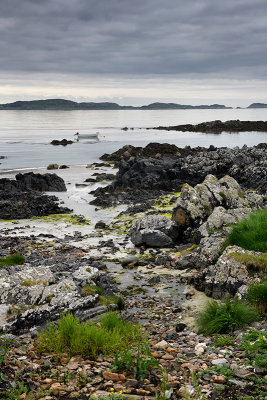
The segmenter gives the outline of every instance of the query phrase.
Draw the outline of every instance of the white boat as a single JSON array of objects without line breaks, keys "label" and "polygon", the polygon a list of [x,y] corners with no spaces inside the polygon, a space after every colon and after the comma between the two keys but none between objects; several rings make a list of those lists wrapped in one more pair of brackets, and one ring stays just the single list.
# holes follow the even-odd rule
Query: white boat
[{"label": "white boat", "polygon": [[74,136],[76,136],[76,140],[79,141],[81,139],[100,140],[99,139],[99,132],[93,133],[84,134],[80,134],[78,131]]}]

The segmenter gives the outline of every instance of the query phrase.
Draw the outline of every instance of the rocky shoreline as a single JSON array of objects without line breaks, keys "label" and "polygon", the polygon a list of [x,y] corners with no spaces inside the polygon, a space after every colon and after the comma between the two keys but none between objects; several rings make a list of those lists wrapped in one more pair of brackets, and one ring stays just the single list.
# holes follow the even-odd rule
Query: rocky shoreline
[{"label": "rocky shoreline", "polygon": [[[72,213],[65,207],[56,208],[57,199],[39,192],[67,190],[65,184],[56,174],[19,174],[15,180],[0,179],[2,210],[6,210],[8,199],[3,196],[7,191],[10,203],[18,204],[5,214],[5,221],[1,220],[0,260],[11,254],[22,254],[26,261],[19,265],[0,266],[0,317],[2,334],[1,341],[12,339],[0,371],[3,375],[0,390],[11,390],[18,380],[23,381],[27,390],[46,400],[59,399],[88,399],[95,393],[97,397],[108,396],[111,390],[124,393],[125,398],[154,398],[160,391],[163,398],[222,399],[237,399],[241,396],[251,396],[255,399],[263,399],[265,370],[256,368],[242,346],[243,335],[250,327],[235,331],[218,345],[218,337],[207,337],[196,332],[194,321],[209,296],[220,300],[226,295],[244,297],[249,283],[259,281],[259,273],[252,273],[234,254],[260,255],[236,246],[222,247],[231,225],[255,211],[266,208],[266,144],[239,149],[189,148],[180,149],[172,145],[150,144],[143,149],[127,146],[111,155],[103,155],[105,162],[89,166],[90,175],[84,183],[86,188],[101,178],[107,183],[112,178],[112,184],[95,190],[96,199],[92,203],[97,206],[96,213],[106,206],[104,215],[113,214],[112,218],[100,220],[94,225],[84,217]],[[63,313],[70,311],[82,320],[92,318],[97,321],[99,315],[109,309],[120,309],[121,297],[127,306],[121,313],[121,317],[141,323],[149,337],[151,354],[158,360],[164,373],[150,374],[144,381],[125,374],[111,373],[112,358],[100,355],[95,361],[76,356],[39,354],[36,349],[36,336],[48,320],[55,320]],[[40,210],[28,204],[48,202],[47,197],[53,202],[53,207]],[[264,334],[267,326],[265,320],[253,324],[253,329]],[[120,168],[113,179],[110,163],[114,163]],[[43,223],[48,233],[37,233],[37,227]],[[20,218],[27,218],[22,226]]]},{"label": "rocky shoreline", "polygon": [[165,127],[161,126],[152,128],[147,128],[150,129],[165,130],[169,131],[173,130],[175,131],[190,132],[204,132],[208,133],[213,132],[217,133],[226,132],[244,132],[248,131],[250,132],[254,131],[267,132],[267,121],[249,121],[231,120],[223,122],[220,120],[213,121],[205,122],[194,125],[192,124],[186,124],[174,126],[169,126]]},{"label": "rocky shoreline", "polygon": [[187,183],[193,186],[202,182],[209,173],[221,179],[226,174],[236,179],[243,189],[256,189],[263,193],[266,191],[267,183],[266,171],[267,167],[266,154],[267,144],[263,143],[253,147],[244,146],[240,149],[218,148],[211,146],[207,149],[198,147],[192,149],[188,146],[183,149],[179,148],[174,145],[152,143],[141,149],[137,147],[127,146],[112,154],[102,156],[102,160],[116,162],[119,170],[112,184],[106,187],[97,189],[94,193],[96,197],[92,204],[109,207],[124,202],[131,203],[142,202],[170,192],[179,192],[183,184]]}]

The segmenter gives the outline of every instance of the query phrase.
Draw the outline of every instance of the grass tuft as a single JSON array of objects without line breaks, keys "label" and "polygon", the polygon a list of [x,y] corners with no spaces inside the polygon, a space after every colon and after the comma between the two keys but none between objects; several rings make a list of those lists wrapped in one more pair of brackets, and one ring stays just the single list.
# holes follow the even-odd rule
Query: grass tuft
[{"label": "grass tuft", "polygon": [[263,252],[267,252],[267,207],[266,209],[252,213],[247,219],[244,219],[237,223],[229,234],[226,240],[226,246],[231,245],[236,245],[245,249]]},{"label": "grass tuft", "polygon": [[5,257],[1,258],[0,259],[0,266],[9,266],[23,264],[25,261],[25,257],[19,254],[12,254]]},{"label": "grass tuft", "polygon": [[265,279],[260,283],[256,283],[249,286],[247,293],[247,299],[251,304],[255,306],[255,307],[260,314],[265,314],[267,311],[267,279]]},{"label": "grass tuft", "polygon": [[38,336],[37,343],[37,348],[39,352],[54,352],[59,354],[63,352],[67,352],[71,356],[79,354],[79,355],[93,359],[96,359],[100,353],[104,355],[114,354],[118,351],[126,348],[137,340],[140,340],[141,334],[141,329],[139,325],[135,325],[129,322],[124,322],[114,311],[103,315],[99,324],[87,322],[81,322],[71,314],[67,314],[63,316],[56,322],[49,323],[46,329]]},{"label": "grass tuft", "polygon": [[199,332],[209,335],[217,333],[227,333],[233,331],[238,328],[240,328],[249,323],[255,322],[258,318],[258,314],[254,308],[248,304],[237,299],[229,300],[231,299],[227,299],[221,304],[213,300],[209,302],[201,313],[197,321],[197,325]]}]

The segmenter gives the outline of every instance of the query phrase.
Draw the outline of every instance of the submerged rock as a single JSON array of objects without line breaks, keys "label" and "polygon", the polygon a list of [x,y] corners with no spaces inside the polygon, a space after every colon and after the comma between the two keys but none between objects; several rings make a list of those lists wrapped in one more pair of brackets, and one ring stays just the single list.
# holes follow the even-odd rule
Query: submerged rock
[{"label": "submerged rock", "polygon": [[72,140],[63,139],[61,140],[52,140],[50,144],[55,145],[61,145],[66,146],[66,145],[74,143]]}]

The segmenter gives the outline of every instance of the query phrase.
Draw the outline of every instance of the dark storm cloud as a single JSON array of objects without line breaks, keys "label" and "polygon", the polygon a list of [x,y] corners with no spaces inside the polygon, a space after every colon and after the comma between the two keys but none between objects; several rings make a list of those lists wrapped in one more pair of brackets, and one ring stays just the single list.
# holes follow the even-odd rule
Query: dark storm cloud
[{"label": "dark storm cloud", "polygon": [[240,78],[241,74],[256,78],[265,78],[267,74],[267,4],[266,0],[225,0],[221,2],[213,0],[57,0],[0,0],[0,72],[37,72],[83,74],[172,74],[184,76],[188,74],[222,74]]}]

